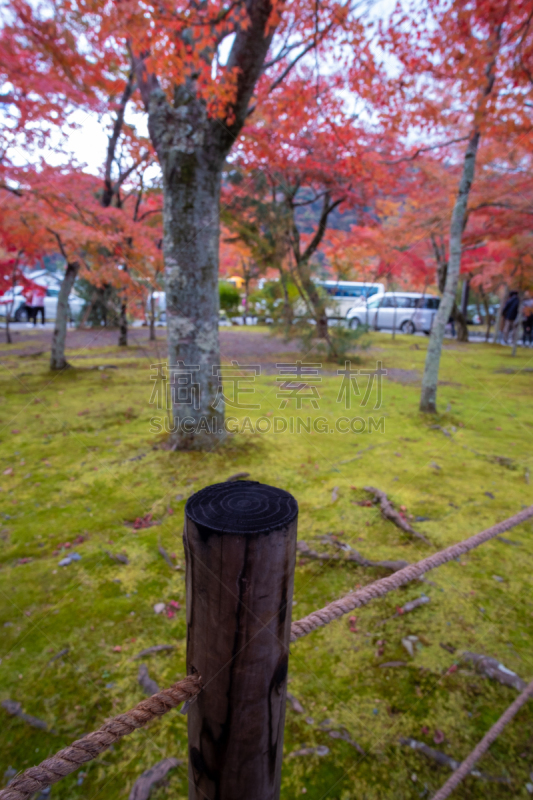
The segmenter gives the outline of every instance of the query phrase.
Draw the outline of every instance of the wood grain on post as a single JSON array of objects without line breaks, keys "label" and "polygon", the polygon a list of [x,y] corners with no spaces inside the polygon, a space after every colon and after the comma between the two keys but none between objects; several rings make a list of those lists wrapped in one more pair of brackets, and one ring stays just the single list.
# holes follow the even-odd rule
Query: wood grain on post
[{"label": "wood grain on post", "polygon": [[189,778],[189,800],[278,800],[280,788],[291,616],[296,548],[298,506],[296,501],[287,491],[250,481],[211,485],[192,496],[186,506],[184,541],[186,557],[187,607],[187,672],[201,675],[204,688],[188,712]]}]

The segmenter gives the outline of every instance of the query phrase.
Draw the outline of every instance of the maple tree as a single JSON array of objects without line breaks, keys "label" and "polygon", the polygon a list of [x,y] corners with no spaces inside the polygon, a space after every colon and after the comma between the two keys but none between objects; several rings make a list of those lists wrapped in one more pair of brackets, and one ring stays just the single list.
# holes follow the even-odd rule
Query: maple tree
[{"label": "maple tree", "polygon": [[[160,199],[149,195],[145,200],[136,193],[125,198],[120,207],[104,208],[100,200],[101,180],[89,174],[55,168],[28,170],[16,190],[10,191],[9,211],[1,216],[0,235],[6,250],[29,262],[53,251],[60,253],[66,265],[58,300],[58,306],[51,348],[51,369],[64,369],[67,365],[65,354],[65,342],[68,318],[68,298],[77,276],[82,275],[96,285],[110,283],[129,290],[132,297],[147,296],[143,283],[161,270],[160,229],[148,223],[160,214]],[[127,271],[117,269],[117,265],[128,267]]]},{"label": "maple tree", "polygon": [[[351,0],[327,0],[319,5],[308,0],[294,0],[285,4],[263,0],[236,0],[232,3],[216,2],[194,5],[187,2],[150,4],[138,3],[109,6],[102,4],[102,36],[112,29],[114,39],[128,46],[148,123],[150,136],[162,170],[164,198],[164,248],[169,352],[170,361],[199,367],[200,400],[199,409],[183,408],[176,397],[173,416],[178,420],[184,411],[198,420],[216,418],[214,430],[190,434],[175,432],[175,445],[183,449],[209,446],[221,436],[223,413],[220,402],[213,412],[218,386],[216,374],[219,361],[218,328],[218,292],[219,202],[221,175],[227,157],[249,116],[271,92],[282,91],[283,81],[312,48],[321,53],[344,40],[354,43],[363,38],[363,29],[356,17]],[[226,65],[219,59],[219,44],[233,36]]]},{"label": "maple tree", "polygon": [[461,263],[463,233],[467,217],[467,205],[474,178],[477,154],[482,137],[488,136],[505,148],[515,137],[522,137],[532,131],[525,99],[532,92],[533,52],[532,4],[518,0],[480,0],[443,2],[439,0],[427,0],[423,7],[397,10],[382,38],[382,44],[397,57],[401,68],[398,76],[390,80],[386,100],[389,106],[391,124],[401,131],[416,128],[422,133],[451,147],[463,141],[467,142],[463,157],[457,156],[457,163],[461,164],[461,173],[450,225],[446,278],[442,299],[432,329],[422,384],[420,410],[435,413],[438,376],[444,331],[453,306]]},{"label": "maple tree", "polygon": [[236,148],[223,198],[225,202],[223,216],[236,235],[251,249],[256,263],[278,271],[284,292],[285,326],[288,332],[293,321],[288,295],[289,279],[297,288],[303,305],[309,312],[318,338],[326,341],[332,358],[339,355],[328,321],[328,299],[326,293],[319,289],[314,278],[317,268],[316,258],[324,242],[335,209],[356,209],[360,215],[369,215],[383,181],[380,159],[371,146],[375,135],[361,126],[355,126],[345,111],[336,80],[322,78],[318,94],[312,72],[301,69],[287,81],[282,95],[266,98],[260,110],[244,129],[244,137]]},{"label": "maple tree", "polygon": [[[153,229],[161,220],[161,195],[142,179],[155,158],[148,139],[139,136],[133,126],[125,122],[126,108],[135,90],[135,80],[131,67],[127,71],[119,58],[105,59],[105,42],[96,54],[84,46],[82,39],[89,29],[89,22],[77,17],[67,5],[59,5],[52,18],[42,8],[35,8],[21,0],[16,0],[1,31],[1,42],[10,58],[0,59],[0,73],[7,91],[3,96],[7,123],[4,128],[1,185],[4,191],[1,201],[6,206],[14,195],[31,194],[30,202],[38,202],[48,222],[48,230],[64,229],[49,245],[59,249],[67,264],[59,297],[50,367],[60,369],[66,366],[64,351],[68,313],[68,295],[81,269],[96,287],[111,283],[121,294],[119,343],[127,344],[127,296],[144,306],[148,286],[151,290],[162,270],[161,259],[153,251],[154,239],[161,243],[162,233]],[[55,134],[68,132],[71,112],[82,109],[87,113],[98,112],[103,126],[110,128],[101,185],[90,176],[80,172],[76,165],[67,162],[61,170],[52,170],[40,161],[21,167],[17,162],[22,137],[26,151],[32,154]],[[143,266],[139,250],[132,259],[134,241],[146,236],[151,227]],[[78,232],[78,246],[66,236],[65,222]],[[122,226],[126,239],[121,247],[116,246],[117,232]],[[144,228],[132,235],[132,223]],[[140,272],[136,275],[130,272],[132,262]],[[113,252],[115,256],[115,269],[110,268]],[[37,72],[35,80],[30,77],[31,68]],[[101,213],[94,204],[110,211]],[[61,136],[55,149],[62,149]],[[90,268],[86,255],[92,252]],[[155,334],[152,314],[151,337]],[[109,235],[114,243],[109,250]]]}]

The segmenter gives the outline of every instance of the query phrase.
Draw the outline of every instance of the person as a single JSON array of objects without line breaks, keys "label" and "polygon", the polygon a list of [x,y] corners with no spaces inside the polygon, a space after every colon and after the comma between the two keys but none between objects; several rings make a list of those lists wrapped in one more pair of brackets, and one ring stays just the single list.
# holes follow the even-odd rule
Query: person
[{"label": "person", "polygon": [[510,293],[502,312],[502,316],[504,321],[503,328],[503,340],[506,345],[510,335],[513,330],[518,314],[519,306],[519,297],[518,292],[513,290]]},{"label": "person", "polygon": [[23,293],[24,305],[23,309],[26,313],[27,317],[27,326],[28,328],[32,327],[33,323],[32,293],[32,289],[26,289]]},{"label": "person", "polygon": [[33,324],[35,327],[37,324],[37,318],[40,312],[41,316],[41,323],[44,327],[45,321],[45,314],[44,299],[46,295],[46,289],[37,285],[31,292],[31,299],[30,306],[32,314]]},{"label": "person", "polygon": [[533,307],[529,304],[524,307],[524,318],[522,323],[523,327],[523,345],[525,346],[533,344]]}]

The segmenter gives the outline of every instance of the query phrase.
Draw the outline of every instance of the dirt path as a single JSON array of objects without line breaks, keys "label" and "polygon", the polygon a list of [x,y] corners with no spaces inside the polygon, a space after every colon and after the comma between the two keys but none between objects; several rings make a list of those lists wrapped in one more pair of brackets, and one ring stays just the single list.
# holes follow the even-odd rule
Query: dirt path
[{"label": "dirt path", "polygon": [[[117,348],[118,330],[103,328],[100,329],[70,329],[67,334],[67,349],[71,363],[77,363],[95,357],[94,350],[110,347],[114,348],[112,358],[148,357],[150,361],[166,359],[166,330],[158,329],[156,342],[149,342],[147,328],[130,328],[129,333],[129,346],[125,348]],[[262,363],[270,361],[274,362],[280,356],[293,358],[302,357],[296,343],[286,343],[280,338],[261,331],[249,331],[240,327],[220,329],[221,357],[226,361],[254,358]],[[13,344],[9,346],[4,344],[0,345],[0,353],[5,356],[33,357],[49,353],[53,329],[44,329],[25,329],[13,331]]]}]

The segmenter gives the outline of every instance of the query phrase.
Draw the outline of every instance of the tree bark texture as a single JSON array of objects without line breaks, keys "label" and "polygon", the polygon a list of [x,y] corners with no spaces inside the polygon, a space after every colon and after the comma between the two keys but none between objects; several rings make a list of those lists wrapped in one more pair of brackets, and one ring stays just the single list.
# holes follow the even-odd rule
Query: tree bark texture
[{"label": "tree bark texture", "polygon": [[421,412],[437,413],[436,405],[438,378],[445,329],[453,307],[458,283],[460,269],[462,248],[462,236],[466,219],[468,198],[474,176],[476,159],[480,136],[479,130],[475,130],[469,141],[465,155],[461,179],[457,196],[453,211],[450,230],[449,256],[443,295],[432,328],[426,358],[422,384],[420,407]]},{"label": "tree bark texture", "polygon": [[59,293],[54,331],[52,339],[50,367],[51,370],[60,370],[70,367],[65,357],[65,348],[67,327],[69,316],[69,310],[68,299],[79,271],[79,262],[68,262]]},{"label": "tree bark texture", "polygon": [[[185,153],[164,171],[164,249],[167,319],[168,355],[170,368],[180,363],[191,369],[191,381],[198,384],[195,396],[197,400],[193,405],[191,393],[185,404],[181,403],[177,392],[173,392],[173,415],[176,426],[183,417],[193,418],[197,433],[174,433],[173,437],[180,449],[201,449],[215,443],[223,429],[224,405],[221,401],[213,408],[219,383],[217,374],[220,366],[218,328],[219,316],[218,268],[220,171],[217,164],[212,164],[199,153]],[[214,431],[197,430],[204,419],[216,419]]]},{"label": "tree bark texture", "polygon": [[247,480],[209,486],[189,499],[186,509],[184,540],[186,559],[187,610],[187,671],[201,676],[204,688],[188,712],[189,772],[189,800],[278,800],[280,792],[287,677],[297,529],[297,503],[290,493]]}]

